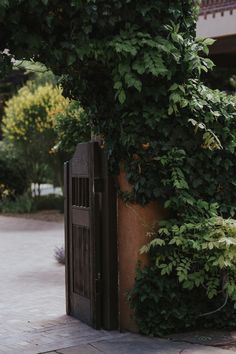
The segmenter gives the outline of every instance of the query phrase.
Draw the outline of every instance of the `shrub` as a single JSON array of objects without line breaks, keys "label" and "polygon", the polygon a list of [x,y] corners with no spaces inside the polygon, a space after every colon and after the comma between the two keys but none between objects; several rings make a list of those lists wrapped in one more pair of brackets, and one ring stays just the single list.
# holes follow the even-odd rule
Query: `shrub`
[{"label": "shrub", "polygon": [[[151,239],[149,244],[143,247],[142,252],[150,252],[152,263],[150,267],[138,270],[135,287],[128,297],[141,331],[146,334],[158,335],[163,333],[191,328],[192,329],[198,326],[223,328],[229,325],[236,325],[236,280],[236,220],[227,220],[213,215],[210,219],[194,219],[194,217],[184,220],[171,220],[161,222],[159,230],[154,230],[150,235]],[[231,322],[227,323],[231,314],[232,314]]]},{"label": "shrub", "polygon": [[0,200],[6,197],[13,197],[22,194],[28,189],[30,184],[27,175],[27,170],[14,155],[14,153],[10,146],[0,141]]},{"label": "shrub", "polygon": [[63,196],[56,195],[52,194],[43,196],[37,196],[33,198],[29,193],[25,193],[22,195],[15,196],[7,194],[0,202],[0,211],[4,213],[28,213],[40,211],[45,210],[57,210],[63,213],[64,209],[64,200]]},{"label": "shrub", "polygon": [[[219,312],[213,312],[220,308],[225,301],[224,295],[220,294],[209,300],[205,295],[205,289],[201,287],[195,287],[193,291],[188,289],[184,289],[179,283],[176,276],[167,275],[163,276],[157,267],[153,266],[137,269],[135,285],[128,297],[130,305],[134,312],[134,317],[141,333],[146,335],[159,336],[182,331],[207,328],[214,329],[235,329],[236,323],[236,312],[233,301],[228,300],[225,306]],[[212,311],[212,315],[204,316],[199,316]]]},{"label": "shrub", "polygon": [[[55,115],[66,107],[68,103],[67,99],[63,97],[61,88],[55,87],[51,84],[46,84],[43,86],[34,87],[32,82],[27,82],[29,83],[19,90],[17,94],[7,102],[5,110],[5,116],[3,119],[3,125],[4,123],[3,131],[6,138],[11,141],[26,141],[31,144],[35,136],[40,140],[40,133],[49,131],[49,133],[53,134],[53,129],[55,125]],[[49,149],[53,141],[48,142]]]},{"label": "shrub", "polygon": [[3,213],[13,213],[11,214],[19,213],[19,214],[32,212],[34,209],[32,196],[27,193],[18,196],[13,199],[6,198],[1,201],[0,202],[0,211]]},{"label": "shrub", "polygon": [[64,200],[63,196],[56,195],[52,194],[49,195],[41,196],[34,197],[34,209],[38,211],[43,210],[58,210],[62,212],[64,211]]},{"label": "shrub", "polygon": [[56,119],[56,124],[55,128],[57,135],[57,139],[58,141],[55,147],[55,149],[66,153],[71,156],[74,153],[76,145],[81,142],[85,142],[90,140],[91,136],[91,129],[90,124],[87,113],[83,109],[78,101],[72,101],[68,107],[62,112],[57,114]]},{"label": "shrub", "polygon": [[51,150],[55,143],[56,135],[54,130],[55,124],[55,115],[66,107],[69,103],[68,99],[64,98],[60,87],[55,87],[51,84],[46,84],[42,86],[35,87],[30,81],[24,87],[19,90],[17,94],[7,102],[3,119],[3,129],[4,139],[11,142],[14,146],[16,155],[27,170],[30,181],[36,183],[41,183],[47,175],[48,171],[47,165],[51,165],[51,161],[55,160],[57,157],[51,155]]}]

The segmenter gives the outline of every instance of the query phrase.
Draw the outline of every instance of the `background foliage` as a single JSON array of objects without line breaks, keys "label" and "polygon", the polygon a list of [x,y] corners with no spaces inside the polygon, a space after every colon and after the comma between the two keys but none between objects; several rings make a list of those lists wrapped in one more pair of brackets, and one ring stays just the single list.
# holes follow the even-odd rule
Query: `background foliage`
[{"label": "background foliage", "polygon": [[59,151],[62,153],[67,153],[67,157],[70,158],[74,152],[77,144],[81,142],[85,142],[90,140],[91,136],[91,129],[87,113],[83,109],[78,101],[71,101],[71,102],[66,108],[66,109],[56,115],[56,122],[55,129],[57,136],[57,141],[54,147],[54,151]]},{"label": "background foliage", "polygon": [[36,86],[33,81],[29,81],[24,87],[19,90],[17,94],[6,103],[5,114],[3,118],[3,131],[4,139],[14,145],[16,154],[27,170],[28,178],[32,183],[42,183],[48,175],[50,167],[50,163],[55,166],[56,164],[50,154],[56,139],[55,126],[55,118],[56,114],[65,108],[70,102],[63,97],[61,88],[48,84]]},{"label": "background foliage", "polygon": [[29,182],[25,166],[21,164],[15,155],[11,147],[1,142],[0,143],[0,200],[17,195],[20,195],[27,191],[29,187]]}]

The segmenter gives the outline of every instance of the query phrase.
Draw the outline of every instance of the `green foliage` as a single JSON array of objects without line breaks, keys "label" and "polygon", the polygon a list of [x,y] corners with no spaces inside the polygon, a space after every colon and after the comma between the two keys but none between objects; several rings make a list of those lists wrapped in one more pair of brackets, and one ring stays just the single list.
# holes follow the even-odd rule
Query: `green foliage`
[{"label": "green foliage", "polygon": [[22,194],[28,189],[29,185],[29,181],[27,177],[27,172],[23,165],[19,161],[14,154],[12,148],[8,145],[0,141],[0,200],[4,199],[8,197],[13,197],[17,195]]},{"label": "green foliage", "polygon": [[57,142],[54,150],[60,151],[66,153],[70,156],[74,153],[76,145],[79,143],[89,141],[91,137],[91,130],[87,114],[82,108],[78,101],[72,101],[68,107],[62,112],[57,114],[56,119],[56,124],[55,128],[57,135]]},{"label": "green foliage", "polygon": [[7,196],[0,200],[0,212],[5,213],[16,214],[30,213],[45,210],[58,210],[63,213],[64,209],[64,197],[62,196],[52,194],[48,195],[34,197],[34,199],[30,193],[26,193],[12,197]]},{"label": "green foliage", "polygon": [[[212,204],[210,212],[213,216],[208,218],[190,217],[178,220],[172,219],[160,222],[158,229],[154,229],[150,234],[150,243],[142,248],[142,252],[149,252],[151,257],[151,266],[138,270],[134,289],[130,292],[129,300],[134,312],[135,317],[143,333],[155,335],[191,328],[204,327],[222,327],[235,325],[236,318],[234,309],[236,309],[236,220],[228,220],[215,216],[215,206]],[[229,325],[228,320],[231,315],[231,321]]]},{"label": "green foliage", "polygon": [[34,198],[34,203],[33,201],[34,209],[34,210],[38,211],[45,210],[58,210],[62,212],[64,211],[64,197],[59,195],[50,194],[48,195],[42,196],[38,196]]},{"label": "green foliage", "polygon": [[223,289],[228,292],[231,299],[236,302],[236,284],[234,283],[236,268],[236,220],[225,220],[219,217],[212,217],[212,218],[194,221],[192,217],[183,224],[176,220],[170,220],[165,222],[161,222],[159,230],[151,235],[152,239],[148,245],[143,247],[142,251],[145,252],[149,251],[155,254],[155,265],[159,269],[162,276],[166,274],[175,274],[181,287],[192,290],[195,287],[202,286],[205,290],[206,296],[210,299],[217,295]]},{"label": "green foliage", "polygon": [[[172,118],[166,117],[159,117],[160,123],[158,129],[153,130],[144,124],[143,134],[139,141],[138,148],[134,150],[129,164],[125,167],[129,180],[133,186],[132,199],[144,204],[151,200],[159,199],[166,203],[165,206],[180,214],[191,208],[199,209],[200,205],[196,203],[200,199],[208,203],[219,202],[219,211],[222,215],[233,216],[236,208],[235,200],[236,196],[235,181],[235,165],[234,161],[236,142],[235,98],[219,92],[210,90],[203,85],[189,80],[186,85],[172,85],[170,92],[171,107],[176,111],[175,115],[171,114]],[[184,105],[185,113],[181,110],[180,105]],[[147,123],[153,125],[151,120]]]},{"label": "green foliage", "polygon": [[37,137],[42,133],[48,130],[53,132],[53,129],[55,125],[55,114],[61,111],[67,106],[68,102],[62,95],[62,90],[49,84],[35,88],[33,82],[29,82],[22,88],[21,88],[15,96],[7,102],[5,110],[5,116],[3,119],[3,132],[6,138],[11,141],[26,141],[30,144]]},{"label": "green foliage", "polygon": [[33,60],[28,61],[26,60],[15,60],[14,63],[13,70],[23,70],[30,79],[30,86],[32,90],[36,90],[39,86],[45,86],[46,84],[50,84],[54,86],[58,84],[59,79],[44,65],[43,64],[38,62],[34,62]]},{"label": "green foliage", "polygon": [[[187,289],[180,286],[176,276],[166,275],[164,276],[160,274],[160,270],[154,266],[137,269],[135,285],[129,295],[129,301],[134,313],[134,317],[139,327],[141,333],[148,335],[156,336],[195,329],[201,329],[205,328],[231,330],[235,328],[236,322],[236,312],[234,308],[234,303],[229,299],[225,306],[219,311],[215,312],[215,310],[220,308],[225,301],[225,294],[222,292],[210,300],[205,295],[205,289],[202,287],[196,287],[192,290]],[[210,315],[206,316],[200,316],[210,311],[214,312]]]},{"label": "green foliage", "polygon": [[55,126],[56,122],[55,117],[57,113],[65,109],[70,101],[63,97],[61,88],[55,87],[51,84],[46,84],[43,86],[35,86],[35,82],[29,81],[21,90],[6,103],[5,114],[3,118],[3,131],[4,139],[10,142],[14,146],[16,155],[27,170],[30,181],[36,183],[42,183],[48,175],[48,166],[56,157],[51,155],[52,149],[56,139]]},{"label": "green foliage", "polygon": [[8,76],[9,72],[12,68],[11,57],[5,53],[0,52],[0,76],[1,80],[4,79]]},{"label": "green foliage", "polygon": [[20,214],[25,213],[29,213],[33,211],[34,209],[33,204],[33,200],[30,194],[28,192],[24,194],[16,196],[14,199],[5,198],[4,200],[0,201],[0,211],[3,213],[9,213],[13,214],[18,213]]}]

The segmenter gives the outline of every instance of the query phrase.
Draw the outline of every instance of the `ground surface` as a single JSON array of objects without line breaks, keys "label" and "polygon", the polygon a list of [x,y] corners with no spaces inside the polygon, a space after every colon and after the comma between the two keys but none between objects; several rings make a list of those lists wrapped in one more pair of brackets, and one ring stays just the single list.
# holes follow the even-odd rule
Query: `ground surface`
[{"label": "ground surface", "polygon": [[63,244],[63,223],[49,222],[20,218],[0,216],[0,248],[1,252],[0,263],[0,353],[9,354],[36,354],[40,353],[85,354],[182,354],[229,354],[235,352],[209,346],[195,345],[181,340],[174,341],[159,339],[153,339],[131,334],[114,332],[96,331],[76,320],[65,315],[64,282],[64,267],[58,264],[53,258],[54,248]]},{"label": "ground surface", "polygon": [[11,214],[10,213],[4,214],[1,215],[5,216],[18,218],[29,219],[38,220],[51,222],[62,223],[64,219],[64,215],[60,211],[54,210],[41,210],[43,211],[39,211],[31,213],[15,214],[17,213]]},{"label": "ground surface", "polygon": [[65,316],[64,275],[64,266],[58,264],[54,259],[54,247],[63,245],[63,223],[46,222],[35,220],[0,216],[0,248],[1,252],[0,265],[0,353],[21,354],[33,354],[79,343],[87,338],[93,339],[104,335],[95,331],[73,319]]}]

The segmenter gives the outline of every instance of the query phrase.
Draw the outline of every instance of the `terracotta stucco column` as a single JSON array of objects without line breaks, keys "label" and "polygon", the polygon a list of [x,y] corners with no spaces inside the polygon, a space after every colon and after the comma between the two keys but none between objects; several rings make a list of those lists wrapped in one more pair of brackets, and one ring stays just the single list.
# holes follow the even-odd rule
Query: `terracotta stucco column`
[{"label": "terracotta stucco column", "polygon": [[[118,202],[118,258],[119,280],[119,300],[120,322],[120,329],[136,332],[137,328],[134,322],[131,318],[131,312],[127,300],[127,290],[132,289],[134,284],[136,267],[138,261],[141,261],[142,265],[148,264],[148,259],[147,255],[140,255],[140,248],[148,242],[147,232],[149,231],[154,223],[163,218],[163,209],[155,202],[150,203],[144,207],[137,204],[129,203],[124,203],[119,197]],[[124,172],[120,172],[119,179],[120,189],[123,191],[129,191],[133,188],[127,182]]]}]

